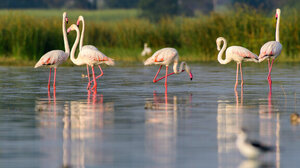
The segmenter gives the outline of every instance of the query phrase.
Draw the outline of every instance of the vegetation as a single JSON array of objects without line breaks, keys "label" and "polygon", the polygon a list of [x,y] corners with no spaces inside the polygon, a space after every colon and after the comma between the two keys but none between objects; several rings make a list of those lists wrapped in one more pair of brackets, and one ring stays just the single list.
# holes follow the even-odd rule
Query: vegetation
[{"label": "vegetation", "polygon": [[[154,51],[164,47],[173,47],[177,48],[182,59],[189,61],[215,61],[218,53],[215,41],[217,37],[222,36],[228,40],[229,46],[234,45],[240,45],[245,47],[258,54],[261,46],[267,41],[274,40],[275,36],[275,20],[273,14],[267,15],[251,9],[239,8],[239,9],[222,13],[211,13],[209,16],[203,15],[191,18],[184,17],[168,18],[163,19],[156,23],[153,23],[145,19],[138,19],[138,11],[134,10],[130,10],[128,15],[125,10],[117,10],[115,15],[109,19],[107,13],[114,13],[112,10],[91,12],[74,10],[68,11],[70,19],[70,23],[75,23],[78,15],[81,14],[86,17],[86,31],[84,44],[93,44],[99,48],[104,53],[118,61],[141,61],[146,58],[140,56],[144,42],[148,42]],[[36,61],[45,53],[51,49],[64,49],[61,28],[61,17],[62,11],[57,11],[53,10],[47,11],[37,10],[35,15],[29,14],[33,11],[21,10],[16,10],[12,11],[2,10],[0,13],[0,19],[2,24],[0,24],[0,57],[6,57],[0,60],[24,59],[28,61]],[[280,39],[283,46],[282,55],[278,57],[279,61],[300,61],[299,57],[300,47],[300,33],[299,29],[300,21],[297,10],[283,9],[280,26]],[[70,45],[72,46],[75,38],[75,33],[71,33],[69,36]],[[120,12],[120,19],[114,17]]]}]

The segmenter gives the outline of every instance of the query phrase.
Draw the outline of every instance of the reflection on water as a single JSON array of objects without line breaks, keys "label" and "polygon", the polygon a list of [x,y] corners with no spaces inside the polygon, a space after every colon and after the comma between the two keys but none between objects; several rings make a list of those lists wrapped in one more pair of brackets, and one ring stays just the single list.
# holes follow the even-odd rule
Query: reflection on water
[{"label": "reflection on water", "polygon": [[[180,109],[182,113],[189,113],[188,108],[187,108],[191,103],[192,97],[182,97],[178,103],[178,97],[175,95],[168,97],[168,93],[162,94],[157,94],[155,90],[152,98],[146,99],[145,106],[145,120],[146,124],[145,129],[145,151],[147,155],[151,156],[154,163],[159,163],[158,165],[164,165],[161,167],[175,167],[174,163],[176,162],[177,143],[178,127],[178,109],[184,106],[184,110]],[[151,167],[157,167],[157,165],[154,165]]]},{"label": "reflection on water", "polygon": [[[88,93],[87,100],[62,101],[56,100],[54,95],[52,99],[38,99],[36,102],[37,119],[39,123],[40,134],[44,140],[62,139],[62,146],[58,147],[62,149],[62,162],[64,167],[66,166],[85,167],[87,159],[90,162],[101,162],[101,158],[105,156],[107,159],[107,154],[96,152],[92,146],[88,144],[89,142],[94,143],[101,143],[103,138],[102,131],[98,131],[104,128],[104,124],[113,125],[114,107],[114,102],[104,102],[104,96],[100,95]],[[55,161],[56,160],[60,160],[59,156],[56,156],[57,152],[56,149],[50,149],[46,147],[45,152],[54,157],[49,160]],[[104,117],[108,118],[104,121]]]},{"label": "reflection on water", "polygon": [[[240,94],[240,99],[238,92],[235,91],[235,101],[226,100],[218,100],[218,110],[217,121],[218,125],[217,129],[218,149],[218,153],[219,167],[232,167],[232,165],[237,165],[240,161],[240,155],[237,151],[236,144],[236,135],[238,130],[243,127],[250,128],[250,130],[256,127],[247,123],[250,118],[248,113],[252,111],[252,109],[256,109],[255,105],[250,105],[244,104],[243,89]],[[280,167],[280,113],[273,113],[278,110],[272,104],[272,92],[269,92],[267,100],[267,105],[263,104],[258,104],[258,111],[259,115],[258,126],[260,139],[262,139],[264,144],[272,144],[276,145],[276,150],[275,154],[271,154],[266,156],[263,160],[245,160],[240,163],[238,167],[263,167],[273,165],[272,163],[269,163],[270,160],[275,162],[276,167]],[[259,100],[259,102],[264,102],[264,100]]]},{"label": "reflection on water", "polygon": [[[30,67],[0,67],[0,167],[77,167],[103,167],[107,168],[122,167],[144,167],[148,168],[161,167],[216,167],[225,168],[248,167],[298,167],[298,161],[300,147],[299,134],[300,125],[290,125],[290,114],[298,111],[300,105],[296,103],[300,90],[300,78],[294,78],[300,75],[299,65],[284,65],[276,64],[274,71],[273,89],[270,95],[265,75],[265,66],[256,64],[245,67],[247,85],[242,92],[233,92],[232,85],[234,81],[231,77],[235,75],[235,65],[225,67],[218,64],[207,63],[191,65],[196,79],[188,83],[180,78],[170,78],[170,88],[168,94],[164,94],[164,88],[149,81],[149,76],[153,75],[153,69],[142,66],[128,65],[121,67],[107,68],[107,73],[113,75],[103,76],[98,94],[88,93],[79,76],[83,72],[83,67],[60,67],[62,74],[58,75],[56,92],[47,94],[46,82],[43,77],[48,75],[48,70],[36,70]],[[266,144],[276,146],[276,151],[265,155],[256,162],[247,161],[240,154],[235,145],[235,134],[239,127],[244,127],[249,130],[249,138],[259,140]]]}]

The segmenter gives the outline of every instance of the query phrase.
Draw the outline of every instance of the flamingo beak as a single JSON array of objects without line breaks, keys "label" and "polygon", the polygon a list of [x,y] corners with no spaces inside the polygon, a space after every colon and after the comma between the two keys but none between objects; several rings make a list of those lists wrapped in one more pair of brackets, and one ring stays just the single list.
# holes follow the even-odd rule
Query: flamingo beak
[{"label": "flamingo beak", "polygon": [[278,19],[278,15],[277,12],[275,16],[276,20]]},{"label": "flamingo beak", "polygon": [[68,25],[68,18],[66,16],[66,22]]},{"label": "flamingo beak", "polygon": [[191,72],[189,73],[190,77],[190,80],[194,79],[193,78],[193,76]]},{"label": "flamingo beak", "polygon": [[80,20],[77,20],[77,24],[76,24],[78,28],[79,26]]},{"label": "flamingo beak", "polygon": [[67,36],[71,30],[69,27],[67,30]]}]

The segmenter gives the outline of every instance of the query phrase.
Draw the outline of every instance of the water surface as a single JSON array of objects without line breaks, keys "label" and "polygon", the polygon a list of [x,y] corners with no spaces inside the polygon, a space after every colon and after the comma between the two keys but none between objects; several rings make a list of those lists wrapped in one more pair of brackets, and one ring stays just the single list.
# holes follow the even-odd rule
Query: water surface
[{"label": "water surface", "polygon": [[[299,111],[300,71],[297,64],[274,64],[272,76],[273,82],[273,90],[271,95],[268,88],[266,64],[255,65],[246,63],[244,69],[244,88],[242,94],[239,87],[238,92],[234,92],[235,74],[235,64],[221,65],[215,63],[191,64],[194,80],[190,82],[188,74],[173,75],[167,79],[169,85],[167,95],[164,89],[164,80],[154,84],[152,80],[158,68],[157,66],[147,67],[136,65],[104,67],[104,76],[98,80],[98,92],[95,94],[86,90],[87,78],[81,78],[81,74],[85,73],[85,67],[62,67],[57,70],[57,81],[55,95],[52,89],[49,96],[47,91],[48,69],[34,69],[30,67],[0,67],[0,167],[138,167],[154,168],[159,167],[210,167],[215,168],[250,167],[298,167],[300,150],[300,126],[291,124],[289,118],[290,114]],[[258,161],[249,161],[240,155],[235,145],[235,139],[236,131],[242,127],[248,128],[250,138],[260,140],[265,143],[276,147],[275,152],[265,155]]]}]

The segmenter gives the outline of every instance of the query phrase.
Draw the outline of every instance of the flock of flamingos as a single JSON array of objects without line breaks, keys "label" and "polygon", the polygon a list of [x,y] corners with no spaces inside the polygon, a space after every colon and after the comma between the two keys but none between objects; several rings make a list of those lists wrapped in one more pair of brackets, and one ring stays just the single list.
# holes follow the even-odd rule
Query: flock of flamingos
[{"label": "flock of flamingos", "polygon": [[[83,41],[85,28],[85,24],[83,16],[78,16],[77,25],[73,24],[66,30],[66,22],[68,22],[67,12],[63,12],[62,28],[65,51],[59,50],[52,50],[43,55],[37,63],[36,62],[35,68],[45,66],[50,67],[48,86],[48,91],[50,91],[51,73],[51,68],[54,68],[54,78],[53,87],[55,90],[56,72],[56,68],[70,57],[72,62],[77,65],[82,65],[86,64],[87,68],[87,76],[89,81],[86,88],[89,90],[97,91],[97,83],[96,79],[100,78],[103,74],[100,64],[104,63],[111,66],[114,65],[114,60],[108,57],[101,52],[93,45],[83,45]],[[239,72],[240,67],[241,81],[241,89],[243,86],[242,61],[247,61],[260,62],[268,58],[268,67],[269,71],[267,80],[268,79],[270,90],[272,89],[271,72],[273,63],[275,58],[281,54],[282,46],[279,41],[279,31],[280,9],[276,9],[276,24],[275,41],[270,41],[266,43],[261,47],[259,56],[258,56],[242,46],[232,46],[227,48],[227,42],[225,38],[221,37],[217,38],[216,43],[219,51],[218,60],[221,64],[226,64],[233,60],[237,63],[235,90],[237,89]],[[159,64],[160,66],[153,80],[154,83],[164,78],[165,78],[165,87],[167,90],[167,77],[174,74],[178,74],[186,70],[192,81],[193,76],[190,67],[184,62],[181,63],[178,71],[179,56],[177,50],[173,48],[164,48],[157,51],[143,63],[146,65]],[[70,53],[70,49],[67,37],[67,33],[75,30],[77,34],[76,39]],[[156,79],[163,65],[166,65],[166,75],[158,79]],[[101,74],[97,76],[95,76],[94,68],[95,64],[99,67]],[[173,62],[173,72],[168,75],[168,67]],[[79,53],[76,59],[74,55],[78,45],[79,42]],[[92,71],[93,80],[90,79],[89,70],[89,66],[91,67]],[[79,25],[82,21],[82,29],[80,35]],[[222,59],[222,55],[226,49],[225,59]],[[91,87],[92,82],[95,84]],[[145,48],[147,47],[145,43]]]}]

